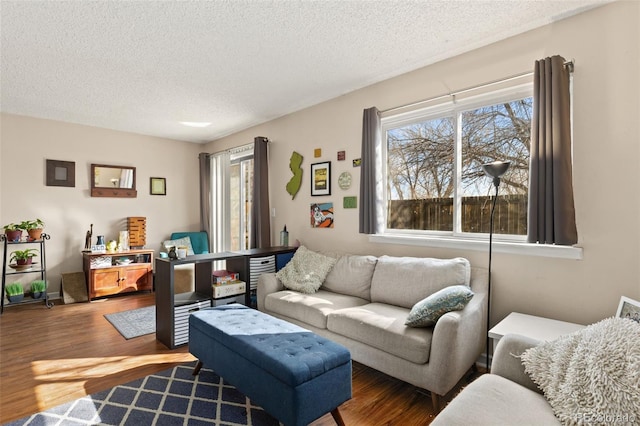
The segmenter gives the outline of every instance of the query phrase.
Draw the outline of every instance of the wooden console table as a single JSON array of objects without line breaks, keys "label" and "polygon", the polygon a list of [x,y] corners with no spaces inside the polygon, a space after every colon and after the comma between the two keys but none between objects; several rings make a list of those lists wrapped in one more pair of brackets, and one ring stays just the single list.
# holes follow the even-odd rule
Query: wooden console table
[{"label": "wooden console table", "polygon": [[89,301],[93,298],[129,292],[146,290],[153,291],[153,262],[154,250],[141,249],[121,252],[107,252],[103,253],[83,252],[83,264]]}]

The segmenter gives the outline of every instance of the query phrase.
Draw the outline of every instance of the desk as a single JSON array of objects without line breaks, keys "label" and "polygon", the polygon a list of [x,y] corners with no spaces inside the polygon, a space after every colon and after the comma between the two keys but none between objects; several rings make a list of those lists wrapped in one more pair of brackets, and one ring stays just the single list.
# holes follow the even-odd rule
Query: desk
[{"label": "desk", "polygon": [[491,329],[488,334],[494,343],[494,349],[500,339],[507,334],[518,334],[542,341],[552,341],[563,335],[569,334],[584,328],[586,326],[583,325],[556,320],[535,316],[513,312],[511,313]]}]

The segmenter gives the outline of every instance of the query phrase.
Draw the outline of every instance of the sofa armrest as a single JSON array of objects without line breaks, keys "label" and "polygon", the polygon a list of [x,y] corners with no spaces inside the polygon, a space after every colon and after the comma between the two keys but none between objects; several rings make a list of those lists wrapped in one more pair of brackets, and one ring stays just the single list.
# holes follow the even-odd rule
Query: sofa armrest
[{"label": "sofa armrest", "polygon": [[525,336],[514,334],[508,334],[501,338],[496,348],[492,361],[491,373],[501,376],[508,379],[536,392],[541,393],[540,389],[536,385],[525,371],[520,356],[524,352],[528,349],[539,345],[540,341]]},{"label": "sofa armrest", "polygon": [[258,277],[257,288],[257,306],[259,311],[264,311],[265,301],[267,295],[284,289],[282,282],[277,278],[275,273],[263,273]]},{"label": "sofa armrest", "polygon": [[478,292],[464,309],[459,311],[448,312],[440,318],[434,326],[429,364],[433,364],[433,368],[436,373],[429,390],[439,395],[443,395],[450,391],[476,360],[482,351],[486,327],[486,293]]}]

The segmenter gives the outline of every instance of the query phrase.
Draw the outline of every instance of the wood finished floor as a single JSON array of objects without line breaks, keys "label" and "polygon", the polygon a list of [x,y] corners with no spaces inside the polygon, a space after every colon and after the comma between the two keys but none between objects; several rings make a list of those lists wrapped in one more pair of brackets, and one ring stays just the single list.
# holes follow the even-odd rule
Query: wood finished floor
[{"label": "wood finished floor", "polygon": [[[193,360],[186,345],[171,351],[155,339],[155,333],[126,341],[102,315],[155,304],[155,295],[147,293],[68,305],[58,303],[51,309],[46,309],[43,304],[32,304],[5,308],[4,314],[0,316],[0,423],[5,423],[114,386]],[[346,425],[428,425],[434,417],[429,393],[355,362],[353,368],[353,398],[339,408]],[[314,426],[332,426],[336,424],[329,414],[313,422]]]}]

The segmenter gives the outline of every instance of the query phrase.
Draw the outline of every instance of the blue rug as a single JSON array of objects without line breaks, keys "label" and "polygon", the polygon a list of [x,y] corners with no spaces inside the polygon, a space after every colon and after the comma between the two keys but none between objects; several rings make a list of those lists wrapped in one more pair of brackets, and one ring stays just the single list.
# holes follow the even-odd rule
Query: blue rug
[{"label": "blue rug", "polygon": [[211,370],[202,368],[197,377],[192,375],[195,362],[179,366],[91,395],[76,400],[7,424],[10,425],[129,425],[133,426],[154,425],[173,425],[276,426],[280,423],[249,400],[232,386],[225,384],[221,378]]}]

